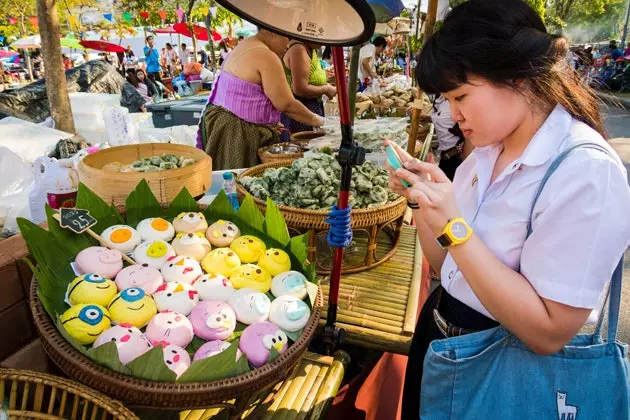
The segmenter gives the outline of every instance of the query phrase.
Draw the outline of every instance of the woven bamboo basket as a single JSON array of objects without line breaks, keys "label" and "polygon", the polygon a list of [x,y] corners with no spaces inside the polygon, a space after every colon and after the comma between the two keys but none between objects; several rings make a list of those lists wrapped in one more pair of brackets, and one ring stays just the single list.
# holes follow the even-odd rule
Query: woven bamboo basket
[{"label": "woven bamboo basket", "polygon": [[291,142],[308,142],[316,138],[322,137],[326,134],[322,131],[303,131],[305,132],[300,132],[292,134],[291,137]]},{"label": "woven bamboo basket", "polygon": [[[344,264],[343,273],[354,273],[370,269],[388,260],[395,252],[399,241],[405,212],[407,208],[406,200],[402,197],[395,201],[374,209],[362,209],[352,210],[352,227],[354,234],[355,245],[346,250]],[[309,238],[309,261],[315,262],[317,272],[321,274],[329,273],[331,268],[331,262],[329,258],[332,252],[325,239],[330,226],[325,220],[329,212],[325,210],[308,210],[279,205],[281,211],[292,234],[310,233]],[[239,179],[246,176],[255,177],[261,176],[266,169],[290,166],[293,161],[286,160],[255,166],[241,173]],[[266,202],[260,199],[252,197],[262,212],[266,212]],[[248,194],[247,190],[237,182],[237,191],[241,199]],[[387,253],[377,252],[377,242],[388,249]]]},{"label": "woven bamboo basket", "polygon": [[[135,145],[122,146],[105,149],[85,157],[79,165],[78,170],[80,181],[107,202],[117,205],[124,205],[126,199],[143,178],[147,181],[153,193],[160,202],[170,203],[185,186],[193,197],[201,196],[211,187],[212,173],[212,159],[204,152],[194,147],[176,144],[162,143],[148,143]],[[196,159],[196,163],[182,168],[172,169],[163,171],[136,173],[115,173],[104,171],[102,166],[114,162],[120,162],[124,164],[129,164],[142,158],[164,153]]]},{"label": "woven bamboo basket", "polygon": [[310,318],[299,339],[272,362],[243,375],[210,382],[182,383],[152,381],[120,374],[93,362],[77,350],[61,335],[43,306],[37,295],[38,282],[34,276],[31,284],[30,295],[30,306],[35,324],[41,337],[43,348],[51,359],[70,377],[90,387],[133,406],[152,408],[175,409],[188,409],[220,405],[231,399],[248,398],[262,389],[282,381],[299,361],[315,333],[322,309],[322,293],[320,289]]},{"label": "woven bamboo basket", "polygon": [[[296,160],[304,156],[304,152],[300,152],[291,154],[276,154],[266,153],[273,145],[263,147],[258,150],[258,155],[260,160],[263,164],[276,162],[286,160]],[[309,140],[303,140],[293,141],[292,139],[291,143],[297,144],[302,146],[304,144],[308,144]]]},{"label": "woven bamboo basket", "polygon": [[[8,412],[9,418],[14,419],[70,420],[87,419],[96,419],[133,420],[139,418],[119,402],[111,399],[76,382],[50,375],[38,372],[9,369],[0,369],[0,407]],[[9,406],[4,406],[7,399]]]}]

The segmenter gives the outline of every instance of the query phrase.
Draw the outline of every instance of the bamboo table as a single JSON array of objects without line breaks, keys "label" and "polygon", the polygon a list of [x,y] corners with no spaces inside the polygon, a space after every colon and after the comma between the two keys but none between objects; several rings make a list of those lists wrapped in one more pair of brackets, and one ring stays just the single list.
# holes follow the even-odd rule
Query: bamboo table
[{"label": "bamboo table", "polygon": [[[415,326],[421,287],[422,255],[415,228],[404,225],[398,249],[390,260],[372,269],[358,273],[342,276],[341,280],[337,316],[337,325],[346,331],[346,342],[386,352],[408,354]],[[324,307],[325,309],[329,288],[329,277],[324,277],[319,280],[324,292]],[[326,321],[326,312],[324,308],[319,325],[324,325]]]}]

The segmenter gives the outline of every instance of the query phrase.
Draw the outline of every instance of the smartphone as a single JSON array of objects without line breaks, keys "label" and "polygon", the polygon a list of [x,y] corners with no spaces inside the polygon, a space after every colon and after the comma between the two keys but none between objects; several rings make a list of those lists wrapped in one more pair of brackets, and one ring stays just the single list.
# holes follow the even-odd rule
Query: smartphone
[{"label": "smartphone", "polygon": [[[395,170],[404,169],[402,162],[395,148],[390,144],[388,144],[385,149],[386,151],[386,155],[387,163]],[[410,188],[411,184],[405,180],[401,179],[401,184],[406,188]]]}]

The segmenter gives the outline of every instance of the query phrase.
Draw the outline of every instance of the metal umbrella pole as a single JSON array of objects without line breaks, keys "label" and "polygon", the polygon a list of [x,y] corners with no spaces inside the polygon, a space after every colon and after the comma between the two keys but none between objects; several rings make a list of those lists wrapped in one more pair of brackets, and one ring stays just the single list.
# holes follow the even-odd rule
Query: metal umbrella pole
[{"label": "metal umbrella pole", "polygon": [[[338,161],[341,167],[341,179],[337,209],[342,210],[348,208],[351,178],[353,166],[362,164],[365,160],[365,149],[357,145],[353,140],[348,94],[345,71],[343,47],[333,47],[332,51],[335,74],[337,82],[337,90],[342,139],[338,155]],[[343,341],[345,334],[344,330],[337,327],[336,323],[341,272],[343,263],[343,247],[336,247],[334,252],[328,300],[327,320],[324,329],[324,343],[328,354],[332,354]]]}]

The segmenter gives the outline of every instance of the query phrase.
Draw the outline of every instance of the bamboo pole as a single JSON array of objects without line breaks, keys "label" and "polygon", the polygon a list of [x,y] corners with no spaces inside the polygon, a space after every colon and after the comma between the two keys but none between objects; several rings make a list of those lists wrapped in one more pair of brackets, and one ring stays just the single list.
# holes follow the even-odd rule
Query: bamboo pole
[{"label": "bamboo pole", "polygon": [[289,387],[290,388],[298,372],[299,364],[293,371],[289,378],[286,379],[282,386],[280,390],[276,395],[272,404],[268,410],[262,418],[262,420],[272,420],[275,410],[277,410]]},{"label": "bamboo pole", "polygon": [[399,311],[403,313],[398,314],[387,312],[381,309],[371,309],[363,308],[351,302],[349,303],[339,301],[339,308],[358,314],[367,315],[391,321],[400,322],[404,324],[405,319],[405,315],[404,311]]},{"label": "bamboo pole", "polygon": [[[346,332],[346,337],[344,342],[380,351],[391,352],[398,354],[408,354],[411,345],[412,335],[408,334],[399,334],[376,330],[354,325],[344,324],[343,327]],[[320,326],[325,325],[325,318],[320,322]]]},{"label": "bamboo pole", "polygon": [[419,298],[422,281],[423,256],[420,244],[417,238],[415,263],[413,268],[411,289],[410,287],[408,296],[407,311],[402,329],[406,332],[413,333],[415,329]]},{"label": "bamboo pole", "polygon": [[[340,286],[340,290],[352,292],[352,291],[357,290],[371,294],[375,293],[374,289],[368,287],[364,287],[353,285],[344,285],[343,282]],[[396,293],[392,293],[387,291],[378,291],[379,295],[393,299],[398,302],[406,303],[406,297]],[[329,290],[328,285],[322,285],[322,289]],[[323,297],[327,300],[327,294]]]},{"label": "bamboo pole", "polygon": [[[369,329],[372,329],[384,332],[388,332],[394,334],[402,334],[402,322],[399,327],[397,327],[391,325],[387,325],[378,321],[368,320],[349,314],[344,311],[339,310],[337,316],[337,321],[344,324],[357,326]],[[325,319],[328,311],[322,311],[322,318]]]},{"label": "bamboo pole", "polygon": [[388,309],[404,311],[406,310],[406,305],[404,302],[393,300],[389,298],[384,298],[381,296],[375,296],[374,293],[368,293],[357,291],[351,292],[346,289],[340,291],[340,296],[343,300],[361,305],[365,305],[366,308],[375,307],[383,307]]},{"label": "bamboo pole", "polygon": [[329,369],[328,365],[314,365],[310,373],[311,377],[307,378],[310,382],[310,386],[306,387],[300,391],[300,398],[302,398],[302,404],[294,410],[295,416],[291,414],[288,417],[289,420],[293,420],[304,419],[311,407],[312,403],[317,395],[317,391],[320,387]]},{"label": "bamboo pole", "polygon": [[335,358],[329,370],[327,375],[320,388],[316,398],[311,412],[309,418],[314,420],[324,418],[329,407],[332,403],[343,380],[345,370],[346,366],[342,360]]},{"label": "bamboo pole", "polygon": [[304,386],[305,381],[309,374],[313,366],[313,364],[301,362],[298,369],[298,374],[291,385],[287,390],[280,403],[278,406],[279,416],[274,416],[279,420],[283,420],[286,418],[283,414],[293,409],[295,401],[300,391]]}]

